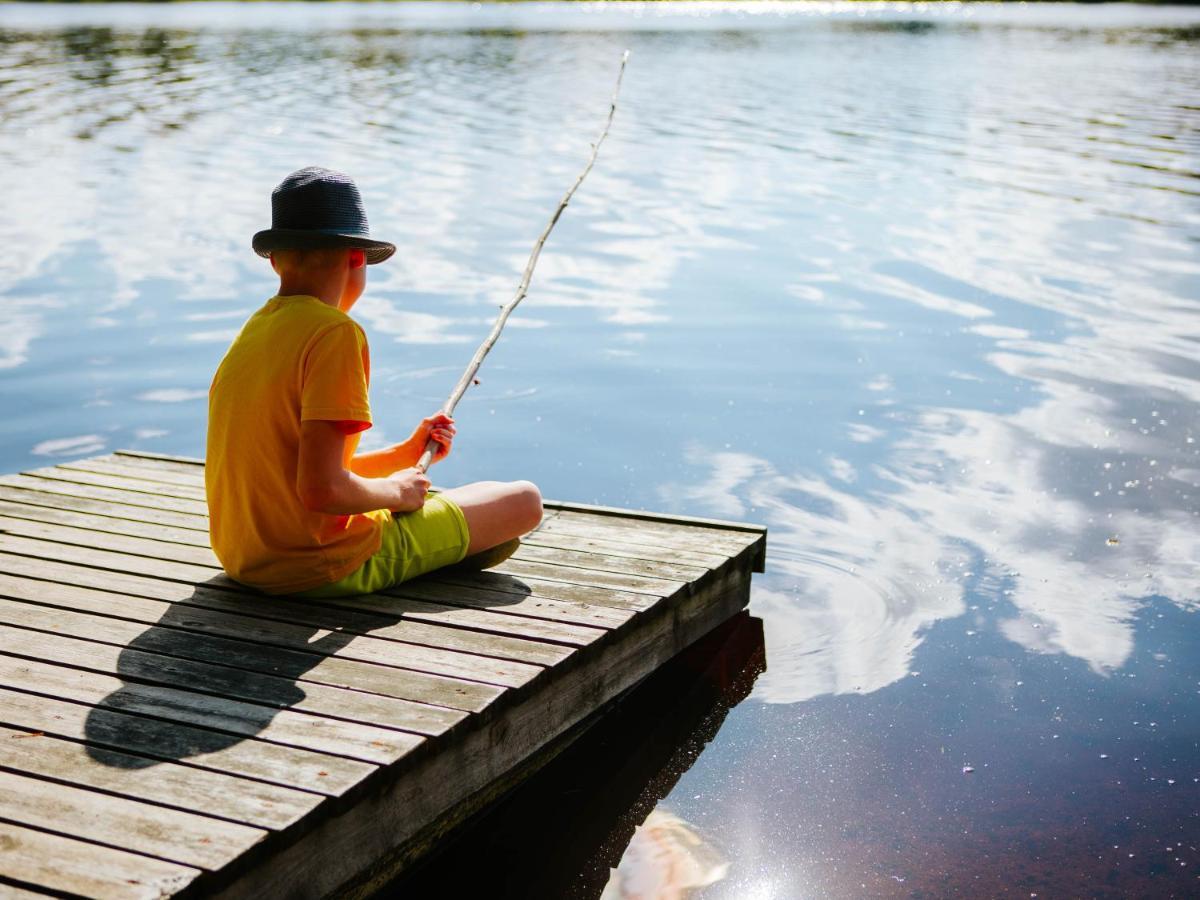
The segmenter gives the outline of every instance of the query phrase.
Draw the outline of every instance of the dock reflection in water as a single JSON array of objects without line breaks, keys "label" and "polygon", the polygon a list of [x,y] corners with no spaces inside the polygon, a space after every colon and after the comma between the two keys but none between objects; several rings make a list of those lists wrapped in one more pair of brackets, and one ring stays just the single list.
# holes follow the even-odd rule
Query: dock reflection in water
[{"label": "dock reflection in water", "polygon": [[599,898],[617,900],[686,898],[695,889],[718,883],[728,871],[728,856],[708,835],[659,804],[692,766],[717,733],[730,710],[748,695],[757,676],[766,669],[762,621],[744,612],[707,636],[627,694],[619,703],[539,773],[467,827],[466,832],[420,868],[383,889],[379,897],[484,896],[491,898]]}]

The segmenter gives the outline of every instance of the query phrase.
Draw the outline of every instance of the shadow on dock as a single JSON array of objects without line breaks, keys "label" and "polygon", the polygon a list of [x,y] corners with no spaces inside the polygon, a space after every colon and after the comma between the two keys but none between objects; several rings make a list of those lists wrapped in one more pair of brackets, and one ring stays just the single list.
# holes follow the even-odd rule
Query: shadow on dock
[{"label": "shadow on dock", "polygon": [[[378,606],[338,606],[335,601],[314,601],[235,592],[233,583],[223,576],[197,586],[188,601],[171,603],[160,619],[121,648],[115,673],[125,683],[90,709],[85,727],[87,753],[96,762],[119,768],[143,768],[224,750],[265,732],[280,712],[300,706],[307,696],[305,682],[336,686],[337,679],[305,677],[356,640],[409,619],[388,609],[390,603],[402,608],[407,601],[402,596],[378,595]],[[489,595],[488,608],[521,602],[531,591],[520,579],[490,573],[493,581],[508,579]],[[262,604],[279,604],[265,612]],[[239,622],[245,622],[245,633],[239,633]],[[386,697],[399,697],[380,687]]]},{"label": "shadow on dock", "polygon": [[374,897],[485,896],[492,898],[595,898],[621,895],[604,891],[636,831],[692,765],[723,724],[727,713],[748,695],[756,678],[766,669],[762,621],[742,612],[655,672],[602,713],[584,734],[524,784],[469,822],[422,864],[381,888]]}]

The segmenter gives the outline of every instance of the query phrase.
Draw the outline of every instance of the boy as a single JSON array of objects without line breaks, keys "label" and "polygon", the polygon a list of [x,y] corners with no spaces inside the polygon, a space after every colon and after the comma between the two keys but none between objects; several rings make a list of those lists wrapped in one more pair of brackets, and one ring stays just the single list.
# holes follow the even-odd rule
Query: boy
[{"label": "boy", "polygon": [[364,290],[367,265],[385,261],[396,251],[393,244],[371,239],[360,195],[352,179],[340,173],[311,166],[288,175],[272,193],[272,228],[254,235],[253,250],[269,259],[280,280],[279,292],[247,321],[222,360],[210,388],[206,480],[212,546],[230,577],[268,593],[328,597],[372,592],[470,556],[477,567],[495,564],[515,550],[516,538],[537,526],[543,513],[538,488],[527,482],[481,482],[429,495],[430,480],[414,466],[429,439],[439,444],[435,462],[449,454],[455,430],[451,419],[440,413],[423,420],[405,442],[369,453],[355,454],[361,432],[372,425],[367,396],[369,361],[365,333],[347,314]]}]

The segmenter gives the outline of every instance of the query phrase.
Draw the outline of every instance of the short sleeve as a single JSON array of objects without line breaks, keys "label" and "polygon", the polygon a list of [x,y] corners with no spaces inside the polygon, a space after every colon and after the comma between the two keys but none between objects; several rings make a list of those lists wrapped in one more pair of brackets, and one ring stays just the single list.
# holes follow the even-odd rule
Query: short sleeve
[{"label": "short sleeve", "polygon": [[353,321],[346,321],[324,331],[315,338],[304,358],[301,391],[301,420],[328,420],[347,423],[362,423],[360,430],[370,427],[371,419],[367,393],[369,378],[369,355],[365,335]]}]

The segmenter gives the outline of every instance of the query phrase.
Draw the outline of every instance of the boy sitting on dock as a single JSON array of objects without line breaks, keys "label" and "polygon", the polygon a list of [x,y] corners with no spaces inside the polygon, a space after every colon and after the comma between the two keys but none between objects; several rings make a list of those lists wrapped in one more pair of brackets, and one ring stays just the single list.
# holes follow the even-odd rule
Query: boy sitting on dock
[{"label": "boy sitting on dock", "polygon": [[435,463],[449,454],[455,430],[452,420],[440,412],[421,421],[407,440],[380,450],[356,454],[360,434],[373,424],[368,402],[369,359],[365,332],[348,314],[364,290],[367,266],[388,260],[396,246],[371,239],[361,197],[352,179],[340,173],[311,166],[288,175],[272,193],[272,228],[254,235],[253,250],[269,259],[280,280],[279,291],[243,325],[214,375],[209,397],[206,480],[212,546],[229,576],[266,593],[324,597],[371,593],[443,566],[459,563],[479,568],[498,563],[515,549],[517,538],[537,526],[542,516],[541,495],[531,482],[479,482],[433,494],[427,477],[415,464],[430,440],[436,443]]}]

